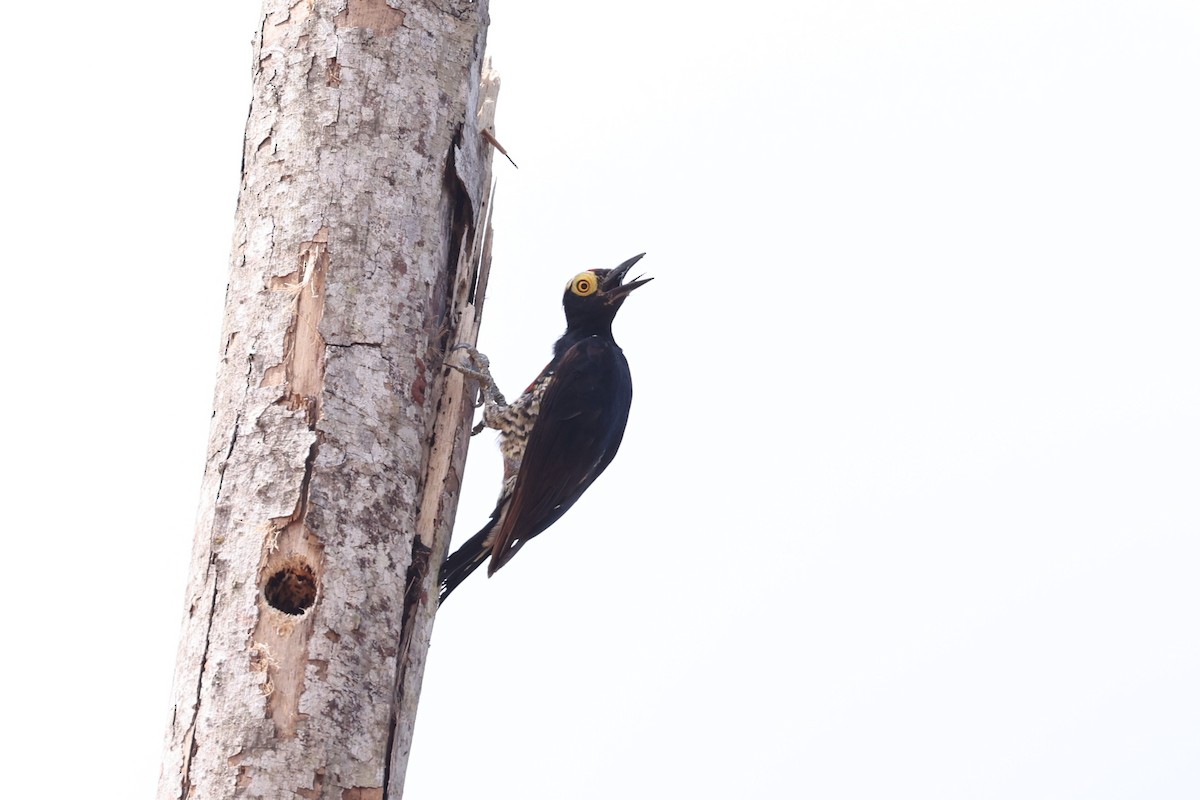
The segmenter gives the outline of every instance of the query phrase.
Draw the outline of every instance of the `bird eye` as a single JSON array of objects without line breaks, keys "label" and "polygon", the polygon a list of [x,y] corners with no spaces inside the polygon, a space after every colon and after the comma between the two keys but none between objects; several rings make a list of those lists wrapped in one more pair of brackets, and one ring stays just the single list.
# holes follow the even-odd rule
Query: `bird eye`
[{"label": "bird eye", "polygon": [[589,296],[595,292],[597,288],[597,281],[594,273],[588,272],[582,272],[571,281],[570,288],[575,295],[583,297]]}]

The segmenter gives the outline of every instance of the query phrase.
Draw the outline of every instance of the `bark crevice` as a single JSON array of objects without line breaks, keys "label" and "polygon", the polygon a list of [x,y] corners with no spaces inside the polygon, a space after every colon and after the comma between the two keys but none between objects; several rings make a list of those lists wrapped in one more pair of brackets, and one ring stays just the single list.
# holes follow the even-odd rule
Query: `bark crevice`
[{"label": "bark crevice", "polygon": [[201,707],[202,688],[207,663],[213,623],[218,594],[217,581],[215,575],[212,584],[211,599],[208,611],[208,624],[206,628],[195,687],[195,701],[190,719],[184,734],[185,745],[187,752],[181,772],[180,796],[184,798],[190,797],[192,784],[192,764],[199,747],[196,737],[196,726]]}]

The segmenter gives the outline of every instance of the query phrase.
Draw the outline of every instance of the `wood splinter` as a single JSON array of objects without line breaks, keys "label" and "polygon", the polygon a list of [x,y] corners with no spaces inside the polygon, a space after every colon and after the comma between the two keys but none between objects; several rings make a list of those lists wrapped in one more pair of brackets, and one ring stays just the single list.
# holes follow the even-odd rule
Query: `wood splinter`
[{"label": "wood splinter", "polygon": [[489,143],[507,159],[515,168],[519,168],[515,162],[507,152],[505,148],[501,145],[490,130],[482,128],[481,133],[484,139]]}]

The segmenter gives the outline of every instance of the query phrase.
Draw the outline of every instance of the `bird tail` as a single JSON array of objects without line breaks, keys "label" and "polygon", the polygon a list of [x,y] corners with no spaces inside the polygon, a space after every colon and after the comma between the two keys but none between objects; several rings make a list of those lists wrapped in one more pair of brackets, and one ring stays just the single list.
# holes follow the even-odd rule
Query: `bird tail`
[{"label": "bird tail", "polygon": [[484,562],[492,552],[493,532],[502,517],[510,496],[506,493],[498,503],[491,517],[485,526],[445,559],[439,572],[439,605],[464,580]]}]

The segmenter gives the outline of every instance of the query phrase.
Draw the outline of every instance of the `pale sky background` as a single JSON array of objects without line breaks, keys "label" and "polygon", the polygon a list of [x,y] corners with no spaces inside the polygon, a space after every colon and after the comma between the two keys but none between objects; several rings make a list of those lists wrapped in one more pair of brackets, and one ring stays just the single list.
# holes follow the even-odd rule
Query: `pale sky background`
[{"label": "pale sky background", "polygon": [[[1015,798],[1200,798],[1200,4],[1193,2],[864,2],[567,4],[494,0],[490,46],[503,80],[497,133],[521,169],[498,162],[495,263],[480,344],[510,396],[537,374],[563,326],[559,297],[570,275],[647,251],[643,270],[657,279],[626,303],[615,328],[634,371],[634,408],[621,455],[578,505],[493,579],[473,575],[438,615],[405,795],[410,798]],[[9,621],[1,680],[7,797],[151,797],[156,783],[209,419],[258,3],[240,0],[203,6],[139,2],[48,7],[16,6],[7,17],[4,183],[7,230],[6,575],[0,586]],[[469,536],[485,519],[498,488],[500,459],[489,434],[474,440],[457,534]]]}]

